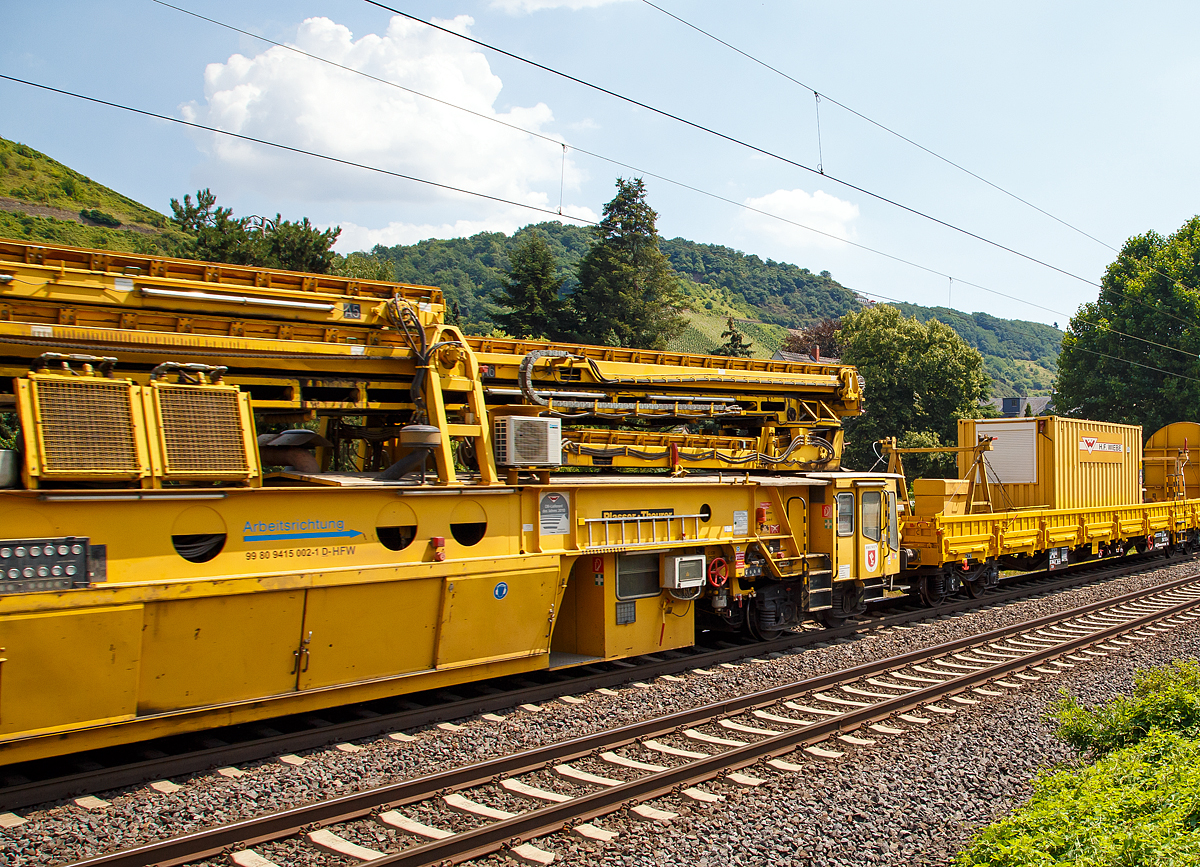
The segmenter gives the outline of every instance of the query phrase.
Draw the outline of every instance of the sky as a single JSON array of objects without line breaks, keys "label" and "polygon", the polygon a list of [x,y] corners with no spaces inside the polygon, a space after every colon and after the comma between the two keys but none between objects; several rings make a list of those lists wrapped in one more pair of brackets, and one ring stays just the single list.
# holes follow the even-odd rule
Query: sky
[{"label": "sky", "polygon": [[[517,228],[550,219],[597,221],[618,177],[644,177],[661,235],[720,245],[823,272],[868,297],[1065,325],[1079,305],[1096,298],[1099,280],[1126,238],[1153,230],[1168,236],[1199,211],[1195,82],[1200,80],[1200,4],[1185,2],[893,2],[646,0],[388,0],[417,22],[362,0],[171,0],[210,22],[151,0],[0,2],[5,38],[0,44],[1,74],[357,164],[352,167],[0,80],[0,136],[28,145],[165,214],[171,199],[207,186],[237,215],[308,217],[321,227],[341,225],[338,252]],[[579,79],[586,85],[506,55],[503,51]]]}]

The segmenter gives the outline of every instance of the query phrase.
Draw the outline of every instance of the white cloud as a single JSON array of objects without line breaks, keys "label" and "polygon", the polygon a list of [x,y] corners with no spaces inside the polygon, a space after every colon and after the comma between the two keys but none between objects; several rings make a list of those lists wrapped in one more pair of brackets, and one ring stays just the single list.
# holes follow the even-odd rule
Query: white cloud
[{"label": "white cloud", "polygon": [[[800,189],[789,190],[778,190],[761,197],[745,199],[744,205],[764,213],[743,211],[740,218],[740,228],[747,234],[766,236],[776,244],[794,250],[817,247],[841,246],[836,239],[850,240],[854,237],[853,222],[860,214],[856,205],[819,190],[812,194]],[[800,226],[805,226],[818,231],[810,231]]]},{"label": "white cloud", "polygon": [[[338,252],[345,254],[355,251],[369,251],[377,245],[392,246],[399,244],[408,245],[425,239],[465,237],[485,231],[511,233],[532,222],[541,222],[556,219],[549,215],[539,215],[523,209],[513,208],[478,220],[461,219],[454,222],[437,224],[423,223],[392,222],[384,228],[374,229],[347,222],[341,224],[342,231],[335,246]],[[587,207],[571,206],[564,209],[570,214],[597,222],[599,217]],[[573,224],[574,221],[563,219],[564,223]]]},{"label": "white cloud", "polygon": [[572,10],[597,7],[615,2],[625,2],[625,0],[492,0],[491,6],[511,14],[527,14],[547,9],[560,8],[566,8]]},{"label": "white cloud", "polygon": [[[564,167],[562,147],[281,48],[273,47],[251,58],[238,54],[205,69],[205,102],[182,106],[184,116],[207,125],[518,202],[547,207],[552,195],[555,208]],[[294,45],[306,52],[544,135],[554,116],[545,103],[499,112],[495,106],[503,85],[482,53],[469,43],[395,16],[384,35],[370,34],[356,40],[349,29],[326,18],[311,18],[301,23]],[[273,197],[309,202],[346,201],[369,203],[454,203],[455,210],[479,218],[503,206],[359,169],[326,162],[216,135],[201,139],[211,162],[199,173],[215,191],[256,189]],[[577,190],[582,175],[568,156],[565,167],[565,188]],[[466,15],[439,24],[465,33],[474,21]]]}]

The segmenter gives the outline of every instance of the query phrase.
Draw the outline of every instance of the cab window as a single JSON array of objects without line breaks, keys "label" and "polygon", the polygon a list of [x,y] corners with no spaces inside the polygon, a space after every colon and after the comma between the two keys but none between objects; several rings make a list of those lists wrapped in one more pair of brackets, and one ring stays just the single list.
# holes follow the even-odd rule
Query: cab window
[{"label": "cab window", "polygon": [[853,493],[839,493],[836,498],[837,506],[837,533],[839,537],[850,536],[854,533],[854,497]]},{"label": "cab window", "polygon": [[861,493],[862,531],[864,536],[872,541],[879,542],[882,537],[882,491],[865,491]]}]

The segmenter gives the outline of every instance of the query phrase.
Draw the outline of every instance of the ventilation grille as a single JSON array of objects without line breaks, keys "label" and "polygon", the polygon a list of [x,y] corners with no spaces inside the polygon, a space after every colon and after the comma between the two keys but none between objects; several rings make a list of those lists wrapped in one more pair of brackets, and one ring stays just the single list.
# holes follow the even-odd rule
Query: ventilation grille
[{"label": "ventilation grille", "polygon": [[495,424],[497,464],[511,466],[561,466],[561,420],[535,417],[507,416],[497,419]]},{"label": "ventilation grille", "polygon": [[546,425],[521,423],[526,420],[518,420],[513,425],[513,457],[520,463],[539,463],[545,460],[549,437]]},{"label": "ventilation grille", "polygon": [[221,388],[160,385],[155,388],[160,418],[164,463],[164,477],[229,476],[247,477],[250,470],[246,449],[246,440],[237,390]]},{"label": "ventilation grille", "polygon": [[138,476],[141,471],[132,412],[132,390],[129,383],[90,378],[35,381],[42,447],[43,472],[49,476],[107,475]]}]

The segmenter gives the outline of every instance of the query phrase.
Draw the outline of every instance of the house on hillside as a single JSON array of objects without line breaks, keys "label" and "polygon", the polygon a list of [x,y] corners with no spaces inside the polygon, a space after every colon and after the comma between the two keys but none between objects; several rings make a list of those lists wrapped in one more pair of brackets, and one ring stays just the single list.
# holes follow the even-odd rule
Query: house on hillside
[{"label": "house on hillside", "polygon": [[808,363],[841,364],[840,358],[825,356],[821,355],[819,346],[813,345],[811,353],[796,353],[779,350],[772,356],[772,360],[776,360],[795,363]]},{"label": "house on hillside", "polygon": [[1042,416],[1052,399],[1049,395],[1039,397],[1000,397],[981,401],[980,406],[990,406],[999,412],[1001,417],[1008,418],[1020,417],[1026,415],[1026,407],[1030,407],[1030,416]]}]

